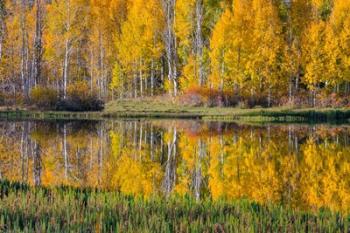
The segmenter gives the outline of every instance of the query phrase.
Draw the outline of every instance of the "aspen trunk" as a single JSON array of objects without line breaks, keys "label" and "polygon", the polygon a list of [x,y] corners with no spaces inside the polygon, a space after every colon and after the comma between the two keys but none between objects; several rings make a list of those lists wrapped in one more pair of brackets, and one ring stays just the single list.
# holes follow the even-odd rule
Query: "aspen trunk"
[{"label": "aspen trunk", "polygon": [[105,70],[104,63],[104,57],[103,40],[101,31],[99,31],[99,66],[100,77],[99,78],[99,96],[102,97],[100,98],[105,97],[104,84],[104,68]]},{"label": "aspen trunk", "polygon": [[151,96],[155,95],[154,94],[154,61],[152,58],[151,65],[151,78],[150,76],[151,80]]},{"label": "aspen trunk", "polygon": [[137,77],[136,70],[133,72],[135,72],[134,77],[134,87],[133,85],[134,93],[134,98],[137,98],[138,94],[137,93]]},{"label": "aspen trunk", "polygon": [[292,102],[293,94],[293,81],[292,83],[293,78],[291,77],[290,76],[289,83],[288,93],[289,99],[288,97],[290,104]]},{"label": "aspen trunk", "polygon": [[26,102],[29,100],[29,88],[28,86],[29,82],[28,61],[29,61],[28,54],[29,53],[28,48],[28,36],[27,29],[26,14],[27,4],[26,0],[22,0],[21,3],[21,14],[20,21],[22,38],[21,53],[21,83],[24,97]]},{"label": "aspen trunk", "polygon": [[34,77],[35,83],[39,83],[41,80],[41,75],[42,55],[43,51],[42,46],[42,23],[41,0],[36,0],[37,9],[36,14],[36,26],[35,33],[34,52]]},{"label": "aspen trunk", "polygon": [[271,88],[269,85],[268,90],[268,107],[271,107],[271,102],[272,96],[271,92]]},{"label": "aspen trunk", "polygon": [[93,48],[91,48],[90,51],[90,93],[91,95],[93,91],[93,87],[94,73],[94,55]]},{"label": "aspen trunk", "polygon": [[[70,40],[67,38],[65,41],[65,52],[64,56],[63,75],[63,96],[65,100],[67,96],[67,89],[68,81],[70,58]],[[67,3],[67,14],[68,16],[66,20],[66,30],[67,32],[70,31],[71,27],[70,10],[70,0],[68,0]]]},{"label": "aspen trunk", "polygon": [[139,68],[139,74],[140,90],[140,95],[142,99],[143,97],[144,92],[143,83],[143,79],[142,64],[142,59],[140,59]]},{"label": "aspen trunk", "polygon": [[203,38],[202,34],[203,14],[203,8],[204,8],[203,4],[203,0],[197,0],[196,3],[196,45],[195,43],[196,51],[198,72],[199,84],[201,86],[203,86],[205,81],[204,75],[203,58]]},{"label": "aspen trunk", "polygon": [[176,16],[175,11],[176,0],[164,0],[162,1],[163,5],[163,9],[165,14],[166,20],[166,25],[164,35],[165,46],[168,71],[168,79],[171,83],[172,81],[173,89],[173,96],[177,96],[178,86],[178,82],[177,78],[178,74],[177,69],[177,57],[176,38],[174,28],[175,20]]},{"label": "aspen trunk", "polygon": [[65,45],[64,66],[63,69],[63,96],[65,100],[67,96],[67,90],[68,76],[69,70],[68,72],[69,64],[69,42],[70,41],[66,40]]},{"label": "aspen trunk", "polygon": [[5,34],[5,9],[4,2],[0,2],[0,60],[2,59],[3,53],[3,45]]}]

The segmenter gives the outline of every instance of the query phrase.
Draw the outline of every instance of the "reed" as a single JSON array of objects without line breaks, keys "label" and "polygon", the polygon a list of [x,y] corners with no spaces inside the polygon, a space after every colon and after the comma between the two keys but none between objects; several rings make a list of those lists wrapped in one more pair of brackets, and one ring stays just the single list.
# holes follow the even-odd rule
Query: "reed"
[{"label": "reed", "polygon": [[148,199],[123,195],[117,192],[107,191],[100,191],[96,189],[64,187],[47,188],[43,187],[30,187],[23,184],[0,181],[0,232],[7,232],[346,232],[350,231],[349,222],[349,217],[326,210],[320,210],[316,213],[303,212],[273,204],[261,205],[246,200],[230,201],[221,200],[217,201],[205,200],[198,202],[189,197],[154,198]]}]

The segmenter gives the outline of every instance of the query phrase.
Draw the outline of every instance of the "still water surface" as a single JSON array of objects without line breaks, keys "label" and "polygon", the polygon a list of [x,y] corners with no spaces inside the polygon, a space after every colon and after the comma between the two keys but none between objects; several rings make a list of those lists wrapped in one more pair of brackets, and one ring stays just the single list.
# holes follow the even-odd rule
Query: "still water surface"
[{"label": "still water surface", "polygon": [[134,120],[128,121],[84,122],[54,122],[34,121],[14,122],[0,121],[0,179],[5,179],[24,182],[34,185],[54,186],[59,185],[69,185],[79,187],[93,187],[118,191],[124,194],[141,196],[147,198],[158,196],[164,198],[174,195],[188,195],[199,200],[209,198],[214,200],[225,199],[232,200],[247,199],[261,203],[275,203],[301,210],[317,210],[321,208],[327,208],[334,211],[349,212],[350,208],[350,125],[333,126],[323,125],[275,125],[257,126],[212,122],[165,120],[151,121]]}]

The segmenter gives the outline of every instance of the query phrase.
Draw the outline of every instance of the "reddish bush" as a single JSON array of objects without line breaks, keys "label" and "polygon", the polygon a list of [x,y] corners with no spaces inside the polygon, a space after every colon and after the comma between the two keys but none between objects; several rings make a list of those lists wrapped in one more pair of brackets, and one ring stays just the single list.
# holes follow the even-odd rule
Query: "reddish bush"
[{"label": "reddish bush", "polygon": [[235,95],[232,93],[228,92],[224,92],[207,88],[202,88],[196,87],[194,88],[188,89],[179,99],[181,103],[186,105],[193,106],[198,106],[219,107],[236,106],[239,102],[239,98]]},{"label": "reddish bush", "polygon": [[312,102],[310,98],[310,94],[306,91],[300,90],[298,94],[297,95],[293,95],[291,99],[290,100],[289,96],[283,96],[280,98],[278,98],[278,101],[276,105],[281,106],[288,106],[300,108],[303,107],[310,107],[312,104]]},{"label": "reddish bush", "polygon": [[329,94],[324,92],[318,94],[316,99],[317,99],[316,105],[320,107],[340,107],[349,106],[350,103],[349,98],[348,96],[343,96],[336,93],[333,93]]}]

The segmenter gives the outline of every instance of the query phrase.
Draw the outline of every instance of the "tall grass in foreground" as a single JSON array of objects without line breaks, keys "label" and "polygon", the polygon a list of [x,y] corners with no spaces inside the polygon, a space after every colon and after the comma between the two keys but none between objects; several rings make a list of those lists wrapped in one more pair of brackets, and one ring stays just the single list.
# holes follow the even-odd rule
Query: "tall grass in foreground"
[{"label": "tall grass in foreground", "polygon": [[349,232],[349,218],[327,211],[321,211],[316,214],[297,212],[275,205],[260,205],[246,201],[238,201],[232,202],[220,201],[216,202],[208,201],[197,202],[189,198],[154,199],[144,200],[140,198],[125,196],[116,192],[106,192],[90,189],[76,189],[67,187],[51,188],[33,188],[23,184],[0,181],[0,232]]}]

